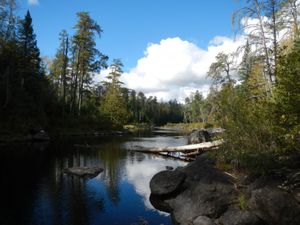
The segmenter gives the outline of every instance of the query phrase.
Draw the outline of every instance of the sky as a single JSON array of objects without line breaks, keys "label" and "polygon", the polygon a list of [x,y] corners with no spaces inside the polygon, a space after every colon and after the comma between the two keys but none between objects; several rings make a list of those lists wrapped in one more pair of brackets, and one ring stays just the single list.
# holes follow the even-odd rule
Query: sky
[{"label": "sky", "polygon": [[[101,26],[104,31],[101,38],[97,39],[97,47],[103,53],[109,56],[111,60],[119,57],[124,64],[122,80],[126,87],[145,92],[147,96],[152,95],[164,100],[176,99],[182,101],[193,92],[200,90],[205,96],[209,88],[209,81],[206,76],[209,66],[214,60],[216,55],[220,52],[230,53],[245,41],[243,36],[235,37],[231,23],[231,14],[241,6],[239,0],[101,0],[19,0],[18,15],[23,16],[29,9],[33,20],[33,24],[41,54],[43,56],[53,57],[59,44],[58,35],[61,30],[66,29],[71,35],[75,32],[73,28],[76,22],[76,13],[80,11],[87,11],[96,22]],[[95,82],[102,81],[109,70],[104,70],[95,76]]]}]

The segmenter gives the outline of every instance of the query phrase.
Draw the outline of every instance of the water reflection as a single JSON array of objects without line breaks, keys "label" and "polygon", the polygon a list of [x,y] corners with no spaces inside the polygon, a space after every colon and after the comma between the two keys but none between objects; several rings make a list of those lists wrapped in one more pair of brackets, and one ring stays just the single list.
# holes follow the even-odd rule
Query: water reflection
[{"label": "water reflection", "polygon": [[[152,205],[149,200],[150,194],[150,189],[149,184],[152,177],[158,172],[166,169],[166,165],[175,168],[179,166],[183,166],[187,163],[178,161],[165,159],[159,156],[148,155],[142,154],[136,154],[135,158],[131,159],[130,163],[127,163],[126,168],[127,177],[129,182],[134,186],[136,193],[140,195],[143,199],[144,203],[147,208],[152,210],[156,210]],[[144,160],[139,160],[142,156]]]},{"label": "water reflection", "polygon": [[[160,146],[173,144],[177,145],[182,144],[185,140],[181,138],[157,136],[159,137],[135,138],[85,139],[78,139],[63,140],[47,145],[22,145],[1,147],[0,156],[0,193],[1,197],[0,224],[33,225],[37,224],[52,225],[72,225],[129,224],[138,223],[141,219],[145,220],[150,224],[160,224],[171,225],[169,217],[161,216],[152,206],[149,201],[150,190],[149,181],[153,175],[168,166],[176,167],[183,166],[182,162],[164,159],[156,156],[139,153],[135,154],[127,151],[123,148],[134,144],[148,146],[150,142]],[[104,169],[103,173],[90,180],[67,175],[62,172],[64,168],[73,166],[98,166]],[[77,144],[86,143],[94,147],[90,149],[73,147]]]}]

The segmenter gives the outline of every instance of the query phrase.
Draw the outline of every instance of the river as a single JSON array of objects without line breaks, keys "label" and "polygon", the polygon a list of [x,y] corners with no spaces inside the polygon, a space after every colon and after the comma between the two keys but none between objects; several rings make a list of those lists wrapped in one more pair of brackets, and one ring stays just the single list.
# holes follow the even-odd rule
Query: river
[{"label": "river", "polygon": [[[150,180],[153,175],[169,166],[173,167],[184,166],[184,162],[163,158],[159,156],[131,152],[126,149],[136,146],[152,147],[169,146],[176,146],[186,144],[186,138],[175,133],[156,132],[149,134],[136,136],[94,137],[74,137],[62,138],[51,143],[21,144],[13,144],[0,146],[0,192],[1,198],[0,221],[1,225],[116,225],[138,225],[142,224],[161,225],[172,225],[171,219],[168,214],[156,210],[149,201],[150,192],[149,185]],[[99,166],[105,170],[96,177],[91,179],[84,179],[68,175],[61,172],[64,168],[74,166]],[[82,145],[88,145],[93,148],[83,148]]]}]

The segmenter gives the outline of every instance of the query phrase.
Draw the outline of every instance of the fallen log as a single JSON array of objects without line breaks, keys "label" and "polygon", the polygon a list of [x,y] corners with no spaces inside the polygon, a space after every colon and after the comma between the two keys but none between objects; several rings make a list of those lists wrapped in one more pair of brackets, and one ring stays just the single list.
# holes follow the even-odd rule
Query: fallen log
[{"label": "fallen log", "polygon": [[151,148],[145,148],[141,147],[138,149],[134,149],[133,151],[139,152],[148,153],[171,152],[189,152],[194,151],[200,149],[209,149],[217,147],[223,144],[225,142],[222,140],[215,140],[217,141],[207,142],[201,143],[188,145],[173,147],[169,147]]}]

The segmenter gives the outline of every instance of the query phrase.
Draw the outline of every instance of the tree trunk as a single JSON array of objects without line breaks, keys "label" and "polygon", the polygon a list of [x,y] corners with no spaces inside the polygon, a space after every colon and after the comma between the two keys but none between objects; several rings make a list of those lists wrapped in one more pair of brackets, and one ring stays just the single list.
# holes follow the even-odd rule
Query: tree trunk
[{"label": "tree trunk", "polygon": [[80,58],[80,52],[81,54],[80,47],[77,55],[77,58],[75,74],[73,91],[72,108],[72,112],[74,117],[76,113],[77,94],[78,84],[79,65],[80,66],[79,60]]},{"label": "tree trunk", "polygon": [[62,77],[63,83],[63,106],[62,110],[63,116],[63,122],[64,120],[65,115],[66,99],[66,84],[67,86],[66,79],[67,74],[68,58],[68,48],[69,50],[68,41],[68,37],[66,40],[65,52],[64,53],[63,71]]},{"label": "tree trunk", "polygon": [[272,88],[272,71],[270,61],[270,59],[267,46],[267,42],[266,38],[265,33],[262,16],[261,13],[261,9],[259,5],[258,0],[253,1],[255,2],[256,12],[258,17],[260,30],[261,34],[262,42],[263,42],[263,46],[265,57],[265,61],[267,69],[267,71],[269,78],[269,87],[271,95],[273,95]]},{"label": "tree trunk", "polygon": [[216,140],[218,141],[200,143],[198,144],[187,145],[174,147],[168,147],[154,148],[150,148],[136,147],[140,149],[134,149],[133,151],[148,153],[170,152],[189,152],[194,151],[198,149],[209,149],[217,147],[223,144],[225,142],[222,140]]},{"label": "tree trunk", "polygon": [[3,111],[6,108],[9,103],[11,94],[10,89],[10,66],[7,66],[6,71],[5,69],[4,77],[6,78],[5,80],[5,84],[6,88],[5,89],[6,95],[5,100],[2,107],[1,108]]}]

